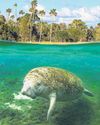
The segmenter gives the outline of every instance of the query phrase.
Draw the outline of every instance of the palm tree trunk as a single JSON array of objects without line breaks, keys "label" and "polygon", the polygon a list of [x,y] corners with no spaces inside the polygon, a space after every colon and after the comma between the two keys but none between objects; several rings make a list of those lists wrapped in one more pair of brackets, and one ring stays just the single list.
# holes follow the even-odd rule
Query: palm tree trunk
[{"label": "palm tree trunk", "polygon": [[50,43],[52,40],[52,24],[51,22],[50,33]]},{"label": "palm tree trunk", "polygon": [[42,33],[42,23],[41,21],[40,33],[39,43],[40,41],[41,43]]},{"label": "palm tree trunk", "polygon": [[[31,21],[30,26],[30,44],[32,41],[32,30],[33,26],[32,28],[33,24],[32,26],[33,22],[34,20],[35,22],[35,14],[33,12],[31,15],[31,19],[30,23]],[[33,19],[33,20],[32,21],[32,19]]]},{"label": "palm tree trunk", "polygon": [[10,13],[8,13],[7,17],[7,21],[9,21],[10,17]]},{"label": "palm tree trunk", "polygon": [[32,41],[32,26],[30,22],[30,44]]},{"label": "palm tree trunk", "polygon": [[17,22],[17,8],[15,8],[15,19]]},{"label": "palm tree trunk", "polygon": [[31,12],[29,21],[30,31],[30,44],[32,41],[32,18],[33,12],[32,14]]}]

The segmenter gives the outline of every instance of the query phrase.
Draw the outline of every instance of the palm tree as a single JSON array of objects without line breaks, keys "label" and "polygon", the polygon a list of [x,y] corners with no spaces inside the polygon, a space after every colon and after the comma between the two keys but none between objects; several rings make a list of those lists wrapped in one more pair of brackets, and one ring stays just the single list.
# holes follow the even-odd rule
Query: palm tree
[{"label": "palm tree", "polygon": [[22,10],[20,10],[19,13],[19,15],[24,15],[26,13]]},{"label": "palm tree", "polygon": [[9,17],[13,20],[15,17],[16,16],[12,15]]},{"label": "palm tree", "polygon": [[[56,9],[52,9],[49,13],[50,15],[53,19],[54,21],[55,19],[55,18],[57,15]],[[50,33],[50,43],[52,40],[52,24],[51,22]]]},{"label": "palm tree", "polygon": [[0,15],[0,24],[4,24],[6,21],[5,17],[2,15]]},{"label": "palm tree", "polygon": [[[45,11],[44,10],[40,10],[42,11],[39,11],[39,14],[42,20],[42,18],[43,17],[45,16]],[[41,41],[42,35],[42,21],[41,22],[40,30],[40,34],[39,43]]]},{"label": "palm tree", "polygon": [[32,0],[31,3],[31,8],[28,10],[31,12],[29,21],[30,29],[30,43],[32,40],[32,22],[35,21],[35,15],[37,4],[37,0]]},{"label": "palm tree", "polygon": [[17,3],[14,4],[15,10],[15,16],[17,20]]},{"label": "palm tree", "polygon": [[8,12],[8,21],[10,19],[10,15],[12,11],[9,7],[8,9],[6,9],[7,14]]}]

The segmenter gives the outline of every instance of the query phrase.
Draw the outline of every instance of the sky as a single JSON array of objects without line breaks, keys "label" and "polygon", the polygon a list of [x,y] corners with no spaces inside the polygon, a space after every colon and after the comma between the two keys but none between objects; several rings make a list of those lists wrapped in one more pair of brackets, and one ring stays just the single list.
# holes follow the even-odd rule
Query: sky
[{"label": "sky", "polygon": [[[57,14],[58,13],[56,18],[54,22],[59,23],[64,23],[68,24],[72,22],[75,19],[80,19],[84,21],[85,21],[88,26],[94,26],[98,23],[100,23],[100,0],[38,0],[38,5],[37,9],[39,10],[43,10],[43,9],[47,12],[45,17],[43,19],[44,21],[51,22],[52,20],[49,15],[49,11],[54,8],[57,10]],[[13,8],[14,3],[17,3],[18,5],[18,11],[22,9],[26,12],[28,12],[30,5],[30,1],[32,0],[0,0],[0,11],[2,14],[6,14],[6,9],[8,8],[12,8],[14,11],[14,6]],[[14,12],[13,10],[12,15]]]}]

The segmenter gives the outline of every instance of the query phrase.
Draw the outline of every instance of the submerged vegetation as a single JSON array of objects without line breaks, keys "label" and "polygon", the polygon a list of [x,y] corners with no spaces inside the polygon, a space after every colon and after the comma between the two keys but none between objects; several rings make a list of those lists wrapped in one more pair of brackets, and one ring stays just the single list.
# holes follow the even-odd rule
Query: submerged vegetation
[{"label": "submerged vegetation", "polygon": [[[59,23],[61,24],[54,23],[57,15],[57,10],[55,9],[50,10],[49,14],[51,18],[52,22],[50,23],[44,22],[43,19],[47,13],[43,10],[38,11],[37,8],[38,3],[37,0],[32,0],[31,2],[31,6],[28,13],[24,12],[23,10],[17,11],[18,6],[16,2],[14,5],[14,9],[15,8],[14,12],[13,11],[10,7],[6,9],[7,17],[3,16],[5,15],[0,14],[0,39],[3,40],[13,40],[25,42],[32,42],[36,41],[37,42],[47,41],[54,42],[52,41],[59,42],[68,42],[87,41],[100,41],[100,24],[96,24],[98,25],[95,27],[88,27],[86,24],[86,23],[79,19],[80,20],[73,20],[73,22],[71,24],[67,25],[64,23]],[[16,12],[15,13],[13,16],[12,13]],[[18,16],[19,14],[19,18]]]},{"label": "submerged vegetation", "polygon": [[[18,103],[15,105],[19,105],[23,104],[24,106],[24,111],[20,111],[9,108],[1,109],[0,112],[0,124],[3,125],[36,125],[66,125],[66,122],[69,125],[90,125],[94,116],[94,112],[92,104],[88,99],[80,100],[75,104],[71,103],[58,103],[58,107],[57,105],[55,112],[53,113],[52,120],[51,122],[47,122],[46,119],[46,113],[48,105],[48,103],[44,103],[46,102],[42,99],[38,99],[31,102],[29,101],[25,102],[24,100],[15,102]],[[31,105],[31,108],[28,107],[28,105]]]}]

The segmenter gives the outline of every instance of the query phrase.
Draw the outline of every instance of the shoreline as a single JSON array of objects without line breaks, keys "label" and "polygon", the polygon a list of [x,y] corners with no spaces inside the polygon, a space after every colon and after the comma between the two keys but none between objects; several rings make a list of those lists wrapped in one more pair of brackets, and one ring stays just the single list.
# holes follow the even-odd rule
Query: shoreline
[{"label": "shoreline", "polygon": [[21,41],[16,41],[4,40],[0,40],[0,41],[4,41],[6,43],[13,43],[24,44],[28,44],[41,45],[76,45],[87,44],[100,43],[100,41],[96,41],[84,42],[79,42],[81,41],[77,42],[49,42],[45,41],[37,42],[27,42],[29,41],[25,42]]},{"label": "shoreline", "polygon": [[16,43],[29,44],[34,44],[37,45],[35,44],[42,45],[74,45],[87,44],[100,43],[100,41],[94,41],[96,42],[92,41],[94,42],[25,42],[27,43],[22,42],[18,42]]}]

